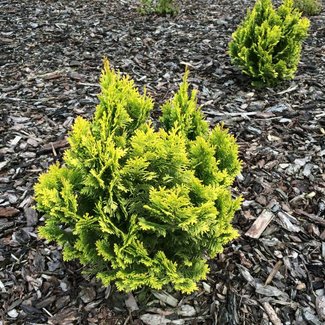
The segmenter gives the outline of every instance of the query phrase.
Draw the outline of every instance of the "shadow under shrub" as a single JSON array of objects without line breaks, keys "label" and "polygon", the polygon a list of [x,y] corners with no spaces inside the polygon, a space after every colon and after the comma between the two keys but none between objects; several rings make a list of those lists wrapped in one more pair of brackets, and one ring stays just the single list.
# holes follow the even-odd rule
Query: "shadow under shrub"
[{"label": "shadow under shrub", "polygon": [[307,33],[309,26],[309,20],[306,18],[301,18],[301,12],[293,7],[293,0],[284,0],[283,4],[276,10],[274,8],[271,0],[257,0],[253,9],[247,13],[246,17],[233,34],[231,42],[229,44],[229,53],[233,63],[241,68],[244,73],[252,78],[252,84],[256,86],[272,86],[282,80],[288,80],[293,78],[299,63],[302,45],[302,41],[307,37]]},{"label": "shadow under shrub", "polygon": [[120,290],[129,291],[144,286],[159,289],[170,283],[178,290],[188,293],[196,289],[196,282],[204,278],[208,272],[207,259],[222,251],[222,247],[238,235],[231,224],[234,213],[239,207],[241,198],[233,199],[229,188],[240,169],[237,146],[234,138],[221,126],[216,126],[211,132],[197,106],[195,90],[189,94],[186,73],[179,90],[172,99],[163,105],[159,131],[155,131],[148,119],[154,103],[146,93],[140,95],[131,80],[113,71],[106,59],[100,81],[101,87],[100,101],[92,121],[77,117],[69,137],[70,148],[64,153],[64,165],[53,164],[47,173],[41,175],[35,187],[35,198],[38,210],[45,213],[45,225],[40,228],[40,235],[63,246],[64,260],[78,259],[106,285],[113,281]]}]

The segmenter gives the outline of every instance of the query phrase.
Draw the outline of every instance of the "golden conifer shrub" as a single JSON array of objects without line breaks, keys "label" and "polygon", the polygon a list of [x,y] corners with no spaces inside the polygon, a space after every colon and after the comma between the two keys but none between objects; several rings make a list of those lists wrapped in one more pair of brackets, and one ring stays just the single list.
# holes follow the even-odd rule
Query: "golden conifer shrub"
[{"label": "golden conifer shrub", "polygon": [[297,69],[301,54],[302,42],[307,36],[307,32],[310,24],[308,18],[301,18],[301,13],[293,7],[293,0],[284,0],[283,4],[276,10],[273,6],[271,0],[257,0],[257,1],[252,11],[248,11],[247,16],[232,35],[232,39],[229,45],[229,53],[233,63],[241,68],[243,72],[252,78],[253,84],[258,86],[267,85],[273,86],[281,80],[285,80],[292,79]]},{"label": "golden conifer shrub", "polygon": [[235,138],[220,125],[210,131],[197,105],[195,90],[189,93],[186,71],[182,84],[174,97],[163,105],[160,127],[157,131],[150,122],[149,115],[153,107],[153,100],[145,93],[141,95],[135,87],[133,81],[111,69],[106,59],[100,81],[101,87],[100,102],[91,121],[77,117],[69,137],[70,148],[65,152],[62,166],[55,164],[50,167],[49,171],[41,175],[35,187],[35,198],[38,210],[45,214],[45,223],[39,230],[41,236],[62,246],[64,260],[77,259],[106,285],[114,281],[119,290],[130,291],[145,286],[156,289],[169,285],[185,293],[189,293],[196,289],[198,281],[205,278],[208,271],[207,258],[213,258],[231,240],[238,236],[231,224],[234,213],[239,208],[241,199],[232,197],[230,186],[241,169]]}]

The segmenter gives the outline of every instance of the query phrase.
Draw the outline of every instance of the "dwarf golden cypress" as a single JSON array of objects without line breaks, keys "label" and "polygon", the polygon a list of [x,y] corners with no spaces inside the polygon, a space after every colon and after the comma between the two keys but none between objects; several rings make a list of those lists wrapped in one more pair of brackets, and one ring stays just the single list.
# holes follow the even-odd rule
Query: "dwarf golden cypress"
[{"label": "dwarf golden cypress", "polygon": [[213,257],[222,250],[224,245],[238,235],[230,223],[240,204],[240,198],[233,198],[229,187],[240,170],[236,140],[220,125],[210,131],[197,105],[195,92],[189,93],[186,73],[179,90],[172,99],[163,105],[159,130],[155,129],[150,122],[149,115],[153,107],[153,101],[146,93],[140,94],[129,77],[124,77],[110,68],[109,63],[105,60],[101,78],[101,93],[96,111],[91,122],[78,116],[69,135],[70,148],[64,154],[62,167],[56,164],[40,177],[35,187],[35,198],[38,210],[45,213],[45,223],[40,229],[40,235],[49,240],[54,241],[63,247],[63,256],[65,260],[77,259],[107,285],[114,281],[120,290],[129,291],[145,286],[158,289],[170,284],[176,289],[186,293],[195,291],[197,281],[204,279],[208,271],[207,257]]},{"label": "dwarf golden cypress", "polygon": [[254,85],[275,85],[278,81],[292,79],[297,69],[300,57],[302,45],[302,41],[306,38],[310,22],[307,18],[301,18],[301,13],[293,7],[293,0],[284,0],[283,4],[276,10],[273,6],[271,0],[258,0],[252,10],[248,12],[246,17],[237,29],[232,36],[232,40],[229,44],[229,53],[234,64],[239,66],[243,72],[251,77]]}]

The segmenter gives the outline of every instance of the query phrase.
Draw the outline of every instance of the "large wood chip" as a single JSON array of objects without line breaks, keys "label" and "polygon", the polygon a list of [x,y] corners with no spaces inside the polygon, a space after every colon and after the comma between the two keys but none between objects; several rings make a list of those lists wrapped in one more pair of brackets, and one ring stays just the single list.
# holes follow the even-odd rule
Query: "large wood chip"
[{"label": "large wood chip", "polygon": [[264,209],[266,210],[263,210],[259,217],[258,217],[250,228],[245,234],[245,235],[255,239],[258,239],[269,224],[274,217],[274,215],[271,211]]},{"label": "large wood chip", "polygon": [[158,299],[163,302],[173,307],[176,307],[178,304],[178,300],[172,296],[168,293],[163,291],[160,292],[156,291],[152,291],[153,295]]},{"label": "large wood chip", "polygon": [[21,212],[17,209],[12,207],[5,207],[7,208],[0,207],[0,219],[1,217],[6,218],[15,216]]},{"label": "large wood chip", "polygon": [[248,269],[242,265],[238,264],[237,265],[237,266],[241,274],[246,281],[250,284],[255,287],[256,286],[256,282],[254,278],[250,273]]},{"label": "large wood chip", "polygon": [[38,220],[38,218],[36,210],[32,208],[28,208],[28,207],[24,209],[24,213],[26,220],[27,226],[35,226],[37,224]]},{"label": "large wood chip", "polygon": [[183,304],[177,312],[177,314],[183,317],[192,317],[196,315],[196,311],[194,307],[190,305],[186,304],[184,306]]},{"label": "large wood chip", "polygon": [[125,304],[126,306],[130,311],[131,312],[139,310],[139,308],[136,300],[132,293],[130,293],[129,292],[128,297],[125,301]]},{"label": "large wood chip", "polygon": [[153,314],[143,314],[140,318],[143,323],[149,325],[160,325],[169,324],[170,322],[170,320],[165,318],[164,316]]},{"label": "large wood chip", "polygon": [[74,308],[66,310],[61,310],[60,312],[53,316],[49,318],[48,323],[50,325],[67,325],[74,324],[77,319],[78,319],[78,314],[76,309]]},{"label": "large wood chip", "polygon": [[44,145],[38,152],[39,155],[45,154],[56,150],[57,149],[62,149],[68,147],[68,141],[65,139],[61,140],[59,140],[54,142],[50,142],[50,143]]},{"label": "large wood chip", "polygon": [[65,75],[66,73],[66,71],[62,69],[60,70],[58,70],[50,72],[43,74],[32,76],[29,77],[29,80],[38,79],[51,80],[59,78]]},{"label": "large wood chip", "polygon": [[0,163],[0,171],[6,167],[6,165],[10,162],[8,161],[3,161],[1,162]]},{"label": "large wood chip", "polygon": [[283,228],[291,232],[297,232],[301,231],[301,228],[298,226],[293,224],[296,222],[297,224],[298,220],[289,214],[285,212],[279,211],[277,215],[279,219],[279,221]]},{"label": "large wood chip", "polygon": [[316,310],[318,315],[321,319],[325,321],[325,296],[320,296],[322,297],[317,297],[316,300]]},{"label": "large wood chip", "polygon": [[92,301],[96,298],[96,290],[92,287],[83,287],[80,292],[79,295],[81,299],[84,303],[88,303]]},{"label": "large wood chip", "polygon": [[35,304],[35,307],[38,309],[45,308],[52,304],[53,302],[57,300],[57,296],[56,295],[52,295],[48,297],[43,299]]},{"label": "large wood chip", "polygon": [[281,320],[280,320],[272,306],[267,302],[263,302],[263,305],[264,309],[267,314],[269,318],[272,323],[272,324],[277,325],[281,325],[283,324]]},{"label": "large wood chip", "polygon": [[265,285],[267,285],[271,283],[274,277],[279,270],[283,263],[282,261],[278,261],[275,265],[274,268],[273,268],[265,282]]},{"label": "large wood chip", "polygon": [[304,211],[300,209],[296,209],[295,212],[296,214],[305,216],[306,217],[315,223],[325,226],[325,219],[311,214],[309,214]]},{"label": "large wood chip", "polygon": [[320,234],[320,238],[323,240],[325,240],[325,228],[324,231]]},{"label": "large wood chip", "polygon": [[277,297],[282,299],[286,301],[289,300],[289,295],[285,292],[284,292],[277,288],[273,286],[267,285],[265,286],[259,283],[257,283],[256,286],[256,292],[264,296],[271,297]]}]

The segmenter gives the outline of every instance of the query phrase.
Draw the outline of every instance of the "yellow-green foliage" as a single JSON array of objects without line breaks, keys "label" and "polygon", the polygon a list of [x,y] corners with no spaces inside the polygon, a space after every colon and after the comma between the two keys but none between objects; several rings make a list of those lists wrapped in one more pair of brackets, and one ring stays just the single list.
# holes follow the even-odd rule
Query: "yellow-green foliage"
[{"label": "yellow-green foliage", "polygon": [[247,15],[242,23],[232,35],[232,40],[229,45],[229,52],[233,63],[239,66],[245,74],[249,75],[253,80],[253,84],[258,85],[274,85],[280,80],[292,79],[296,71],[299,62],[302,44],[302,40],[306,38],[309,25],[309,20],[306,18],[301,18],[301,13],[293,7],[293,0],[284,0],[283,4],[276,10],[273,7],[271,0],[257,0],[257,1],[252,11],[248,11]]},{"label": "yellow-green foliage", "polygon": [[294,4],[295,8],[299,9],[302,13],[307,15],[309,16],[318,15],[322,10],[322,4],[320,0],[294,0]]},{"label": "yellow-green foliage", "polygon": [[78,259],[106,285],[114,281],[120,290],[129,291],[144,286],[159,289],[171,283],[176,289],[188,293],[196,289],[196,282],[204,278],[208,272],[207,259],[222,251],[222,247],[238,235],[231,224],[234,213],[240,206],[240,198],[233,199],[229,188],[240,169],[237,146],[234,138],[220,125],[210,131],[196,103],[195,91],[189,96],[187,74],[174,98],[162,107],[161,127],[156,131],[148,119],[154,103],[146,94],[140,95],[129,78],[114,72],[106,59],[100,82],[101,86],[100,102],[92,121],[88,121],[80,117],[76,119],[69,137],[70,148],[64,153],[64,163],[61,167],[57,164],[51,166],[48,172],[40,176],[35,188],[35,198],[38,210],[45,213],[45,225],[40,228],[40,235],[47,239],[55,241],[63,247],[64,260]]}]

